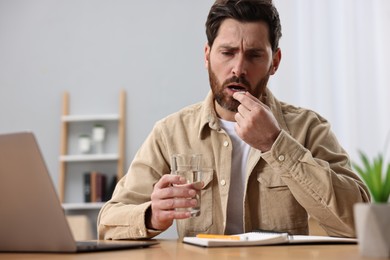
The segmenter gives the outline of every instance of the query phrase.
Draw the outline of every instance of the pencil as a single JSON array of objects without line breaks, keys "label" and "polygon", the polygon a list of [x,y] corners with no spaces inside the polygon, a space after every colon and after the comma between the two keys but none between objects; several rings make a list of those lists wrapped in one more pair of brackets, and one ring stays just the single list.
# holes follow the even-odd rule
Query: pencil
[{"label": "pencil", "polygon": [[241,240],[240,236],[230,235],[226,235],[210,234],[199,234],[195,237],[200,238],[215,239],[232,240]]}]

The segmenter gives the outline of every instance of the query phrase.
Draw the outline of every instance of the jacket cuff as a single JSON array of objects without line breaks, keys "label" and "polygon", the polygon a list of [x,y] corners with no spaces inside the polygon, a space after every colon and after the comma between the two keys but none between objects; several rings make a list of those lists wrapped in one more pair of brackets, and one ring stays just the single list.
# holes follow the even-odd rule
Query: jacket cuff
[{"label": "jacket cuff", "polygon": [[133,213],[131,217],[134,221],[134,225],[129,226],[129,237],[136,238],[136,239],[149,238],[159,235],[162,232],[158,230],[148,229],[146,226],[146,213],[151,206],[151,202],[141,204],[137,211]]},{"label": "jacket cuff", "polygon": [[294,171],[298,164],[304,156],[307,151],[308,150],[304,147],[287,133],[285,130],[281,130],[281,131],[270,150],[262,154],[262,158],[273,168],[279,172],[284,173]]}]

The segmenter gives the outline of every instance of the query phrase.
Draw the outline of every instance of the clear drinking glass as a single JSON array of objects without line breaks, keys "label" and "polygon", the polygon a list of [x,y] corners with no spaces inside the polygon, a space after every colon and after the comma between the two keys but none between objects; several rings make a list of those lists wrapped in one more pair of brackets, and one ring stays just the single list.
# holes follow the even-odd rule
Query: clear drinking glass
[{"label": "clear drinking glass", "polygon": [[[202,173],[201,168],[202,154],[174,154],[171,158],[171,174],[183,176],[187,180],[187,184],[194,183],[202,181]],[[188,208],[177,208],[176,211],[187,211],[191,212],[191,217],[195,217],[200,215],[201,203],[201,193],[202,192],[198,191],[194,198],[197,200],[197,204],[195,206]],[[193,198],[188,198],[191,199]]]}]

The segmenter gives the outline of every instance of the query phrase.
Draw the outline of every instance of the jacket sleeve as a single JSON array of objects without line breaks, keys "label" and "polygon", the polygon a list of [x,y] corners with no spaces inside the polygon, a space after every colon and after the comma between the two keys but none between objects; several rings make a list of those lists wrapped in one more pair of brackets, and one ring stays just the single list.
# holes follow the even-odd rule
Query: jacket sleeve
[{"label": "jacket sleeve", "polygon": [[154,184],[158,182],[162,175],[170,173],[169,166],[166,160],[167,156],[162,148],[164,145],[158,127],[155,127],[135,156],[126,175],[117,183],[116,187],[111,199],[105,204],[99,213],[97,224],[99,239],[137,239],[152,238],[162,232],[148,229],[145,224],[145,215],[151,205],[151,195]]},{"label": "jacket sleeve", "polygon": [[325,121],[321,121],[315,123],[311,122],[309,126],[304,126],[296,133],[294,137],[286,131],[282,130],[271,150],[263,154],[262,158],[274,169],[275,173],[279,175],[289,188],[292,194],[301,206],[304,207],[308,214],[318,222],[330,236],[355,237],[353,214],[353,205],[358,202],[366,202],[370,200],[369,193],[366,187],[359,178],[352,170],[350,164],[348,156],[338,142],[335,136],[330,130],[330,125]]}]

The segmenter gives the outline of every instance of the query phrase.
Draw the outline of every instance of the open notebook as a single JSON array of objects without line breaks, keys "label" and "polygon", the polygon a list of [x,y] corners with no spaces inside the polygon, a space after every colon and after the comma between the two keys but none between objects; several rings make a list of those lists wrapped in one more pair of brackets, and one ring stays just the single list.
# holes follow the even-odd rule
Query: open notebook
[{"label": "open notebook", "polygon": [[0,251],[17,252],[85,252],[107,250],[112,250],[147,247],[159,243],[153,240],[143,241],[75,241],[73,237],[60,202],[48,172],[34,135],[28,131],[23,133],[0,134],[0,203],[1,207],[0,220]]},{"label": "open notebook", "polygon": [[287,244],[308,244],[351,243],[357,243],[357,240],[352,238],[345,238],[322,236],[289,235],[286,233],[264,232],[249,232],[247,233],[239,234],[232,236],[223,236],[215,235],[214,239],[212,234],[209,238],[205,237],[184,237],[183,242],[189,244],[206,247],[218,247],[241,246],[262,246],[266,245]]}]

